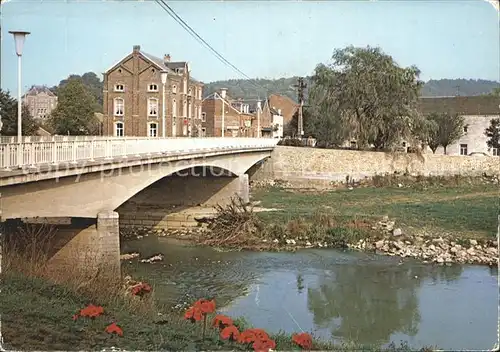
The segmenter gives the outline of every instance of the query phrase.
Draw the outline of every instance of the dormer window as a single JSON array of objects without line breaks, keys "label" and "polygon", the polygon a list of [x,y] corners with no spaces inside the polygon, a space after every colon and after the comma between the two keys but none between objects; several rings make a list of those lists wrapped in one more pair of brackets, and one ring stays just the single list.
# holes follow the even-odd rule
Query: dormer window
[{"label": "dormer window", "polygon": [[151,92],[157,92],[158,90],[158,85],[156,84],[149,84],[148,87],[148,91]]},{"label": "dormer window", "polygon": [[468,126],[467,125],[463,127],[463,132],[466,133],[468,132]]},{"label": "dormer window", "polygon": [[116,84],[114,87],[114,91],[117,92],[124,92],[124,85],[122,84]]}]

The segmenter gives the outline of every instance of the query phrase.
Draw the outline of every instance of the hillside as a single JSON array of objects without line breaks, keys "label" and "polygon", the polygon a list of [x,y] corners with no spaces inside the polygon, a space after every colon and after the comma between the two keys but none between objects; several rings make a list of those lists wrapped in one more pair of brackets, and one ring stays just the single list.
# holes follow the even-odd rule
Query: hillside
[{"label": "hillside", "polygon": [[[297,77],[288,77],[290,78],[270,79],[257,79],[253,80],[241,79],[235,79],[206,83],[204,89],[205,96],[226,87],[231,97],[253,100],[258,98],[262,99],[270,94],[274,93],[284,95],[296,100],[297,95],[296,90],[293,85],[297,83]],[[458,92],[460,96],[470,96],[487,94],[491,93],[493,89],[500,86],[499,82],[484,80],[460,79],[441,79],[439,80],[428,80],[422,89],[422,96],[428,97],[445,96],[455,96]],[[305,81],[309,84],[309,76]]]}]

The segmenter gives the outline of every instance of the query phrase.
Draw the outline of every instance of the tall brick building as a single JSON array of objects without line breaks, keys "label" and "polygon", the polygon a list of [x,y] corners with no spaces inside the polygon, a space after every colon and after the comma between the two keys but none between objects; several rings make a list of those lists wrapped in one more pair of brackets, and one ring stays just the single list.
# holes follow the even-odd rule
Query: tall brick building
[{"label": "tall brick building", "polygon": [[[141,51],[140,46],[135,45],[132,52],[104,73],[103,104],[104,119],[103,124],[103,135],[124,136],[135,136],[162,137],[164,127],[166,136],[201,136],[202,94],[203,84],[190,77],[190,68],[188,63],[183,61],[172,61],[170,55],[166,55],[162,59]],[[165,107],[166,125],[162,125],[163,107],[163,87],[165,91]],[[161,79],[162,73],[166,73],[166,82],[164,87]]]},{"label": "tall brick building", "polygon": [[45,86],[32,86],[28,92],[22,97],[22,102],[27,106],[29,110],[31,115],[35,118],[44,120],[43,119],[47,118],[56,107],[58,100],[57,96],[52,92]]}]

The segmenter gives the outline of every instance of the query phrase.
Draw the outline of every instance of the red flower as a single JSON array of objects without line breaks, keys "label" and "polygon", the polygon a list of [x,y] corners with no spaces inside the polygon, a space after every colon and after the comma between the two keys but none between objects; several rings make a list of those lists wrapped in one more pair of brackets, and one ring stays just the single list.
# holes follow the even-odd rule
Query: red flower
[{"label": "red flower", "polygon": [[239,339],[240,333],[236,326],[232,325],[230,326],[228,326],[222,329],[220,333],[220,337],[225,340],[231,340],[235,341]]},{"label": "red flower", "polygon": [[191,320],[191,322],[200,321],[203,319],[203,314],[200,308],[195,306],[193,306],[186,311],[184,317],[187,320]]},{"label": "red flower", "polygon": [[207,314],[212,313],[215,311],[216,307],[215,302],[214,300],[209,300],[201,299],[197,301],[196,301],[194,305],[194,307],[198,307],[202,312],[203,314]]},{"label": "red flower", "polygon": [[268,338],[266,339],[264,339],[258,340],[254,342],[252,347],[253,347],[255,352],[267,352],[271,349],[275,349],[276,348],[276,344],[275,341]]},{"label": "red flower", "polygon": [[312,348],[312,338],[310,334],[306,333],[299,333],[301,334],[296,334],[292,335],[292,341],[303,349],[307,350],[311,350]]},{"label": "red flower", "polygon": [[74,315],[73,318],[75,321],[77,318],[79,317],[77,316],[94,318],[104,313],[104,309],[100,306],[96,306],[92,304],[89,304],[88,306],[80,310],[79,314]]},{"label": "red flower", "polygon": [[131,287],[131,291],[133,295],[136,295],[141,297],[147,293],[151,292],[152,289],[150,285],[146,283],[139,283]]},{"label": "red flower", "polygon": [[120,336],[123,336],[123,331],[114,321],[113,323],[109,325],[105,328],[105,332],[111,334],[115,333]]},{"label": "red flower", "polygon": [[233,320],[229,317],[225,315],[216,315],[213,321],[213,326],[219,328],[219,329],[223,329],[232,325],[233,325]]},{"label": "red flower", "polygon": [[264,340],[268,340],[269,338],[268,334],[262,329],[259,329],[256,328],[252,329],[248,329],[242,332],[238,338],[238,342],[243,343],[253,343],[257,341]]}]

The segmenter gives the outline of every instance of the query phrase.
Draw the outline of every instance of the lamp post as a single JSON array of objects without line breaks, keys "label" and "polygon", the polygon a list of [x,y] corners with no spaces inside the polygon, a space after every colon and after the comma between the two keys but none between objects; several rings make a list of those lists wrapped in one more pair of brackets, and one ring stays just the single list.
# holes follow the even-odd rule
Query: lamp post
[{"label": "lamp post", "polygon": [[257,102],[257,138],[260,138],[261,132],[260,122],[261,116],[261,102],[259,99]]},{"label": "lamp post", "polygon": [[31,32],[19,31],[9,31],[9,33],[13,34],[15,42],[15,47],[16,53],[18,57],[18,127],[17,131],[18,141],[20,143],[22,135],[22,94],[21,90],[22,86],[21,79],[21,74],[22,70],[21,65],[21,60],[25,38]]},{"label": "lamp post", "polygon": [[162,72],[161,75],[161,81],[163,86],[162,91],[162,137],[165,138],[166,136],[166,114],[165,95],[165,90],[167,79],[167,72]]},{"label": "lamp post", "polygon": [[225,136],[225,102],[226,92],[226,88],[222,88],[221,91],[222,109],[222,113],[221,130],[222,138],[226,137]]}]

